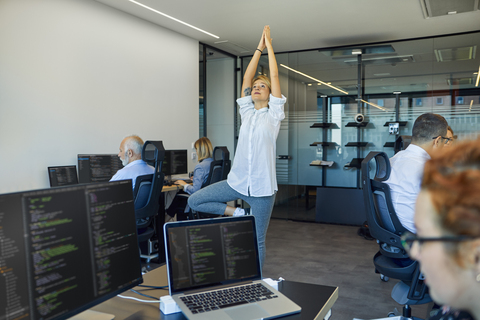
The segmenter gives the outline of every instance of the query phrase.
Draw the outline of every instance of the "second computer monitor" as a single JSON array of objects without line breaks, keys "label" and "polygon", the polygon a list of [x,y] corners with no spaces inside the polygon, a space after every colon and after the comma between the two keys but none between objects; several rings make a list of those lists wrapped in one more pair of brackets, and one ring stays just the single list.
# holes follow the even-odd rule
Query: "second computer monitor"
[{"label": "second computer monitor", "polygon": [[167,176],[182,174],[188,174],[188,165],[187,150],[165,150],[165,157],[162,166],[162,172]]},{"label": "second computer monitor", "polygon": [[81,154],[77,155],[78,163],[79,183],[104,182],[109,181],[115,174],[119,169],[123,168],[122,163],[117,154]]},{"label": "second computer monitor", "polygon": [[48,167],[48,172],[49,176],[50,186],[53,187],[68,185],[73,185],[78,184],[77,170],[75,165],[71,165],[67,166]]}]

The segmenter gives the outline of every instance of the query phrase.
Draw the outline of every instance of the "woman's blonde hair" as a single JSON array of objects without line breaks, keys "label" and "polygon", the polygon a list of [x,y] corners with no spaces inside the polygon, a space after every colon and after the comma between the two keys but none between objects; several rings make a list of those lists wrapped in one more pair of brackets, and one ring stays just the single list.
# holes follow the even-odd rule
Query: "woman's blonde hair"
[{"label": "woman's blonde hair", "polygon": [[271,93],[271,83],[270,79],[266,76],[262,75],[260,75],[256,77],[252,80],[252,88],[254,84],[254,83],[259,80],[264,82],[268,87]]},{"label": "woman's blonde hair", "polygon": [[194,143],[194,146],[197,151],[198,160],[201,161],[204,159],[213,157],[213,148],[211,143],[209,139],[205,137],[203,137],[199,139]]}]

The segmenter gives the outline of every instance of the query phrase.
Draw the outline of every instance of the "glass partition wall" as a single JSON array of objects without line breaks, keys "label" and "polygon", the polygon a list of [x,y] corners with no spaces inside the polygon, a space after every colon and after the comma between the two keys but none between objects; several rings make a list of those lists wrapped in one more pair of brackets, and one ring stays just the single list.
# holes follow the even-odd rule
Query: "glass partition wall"
[{"label": "glass partition wall", "polygon": [[[480,32],[449,36],[296,52],[277,54],[282,92],[287,97],[286,118],[283,122],[277,142],[277,176],[279,188],[273,217],[307,221],[322,221],[322,208],[316,205],[317,195],[327,189],[360,189],[360,161],[371,151],[385,151],[390,157],[394,155],[393,143],[399,135],[411,135],[412,124],[418,116],[427,112],[439,113],[446,118],[458,139],[476,138],[480,128],[479,115],[480,111],[479,58]],[[262,55],[258,72],[268,74],[268,64],[267,55]],[[242,65],[245,69],[251,57],[243,57]]]}]

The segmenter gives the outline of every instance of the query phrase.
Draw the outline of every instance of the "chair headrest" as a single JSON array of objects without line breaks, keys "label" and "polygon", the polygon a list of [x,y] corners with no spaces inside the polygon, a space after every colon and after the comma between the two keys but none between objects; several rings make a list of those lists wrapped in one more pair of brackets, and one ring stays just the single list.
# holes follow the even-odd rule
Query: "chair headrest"
[{"label": "chair headrest", "polygon": [[156,162],[161,161],[163,161],[165,156],[165,150],[163,146],[163,142],[161,141],[146,141],[143,146],[142,153],[142,160],[143,160],[147,163],[153,166],[155,166]]},{"label": "chair headrest", "polygon": [[388,180],[391,171],[390,162],[388,156],[383,152],[377,154],[374,158],[376,163],[376,167],[374,180],[379,181],[384,181]]},{"label": "chair headrest", "polygon": [[369,182],[366,181],[372,179],[370,172],[371,172],[370,163],[375,159],[375,175],[373,178],[373,180],[381,182],[388,180],[390,175],[391,169],[389,158],[385,152],[371,151],[363,160],[361,165],[362,179],[364,185]]},{"label": "chair headrest", "polygon": [[219,146],[214,148],[213,155],[214,160],[229,160],[229,152],[226,146]]}]

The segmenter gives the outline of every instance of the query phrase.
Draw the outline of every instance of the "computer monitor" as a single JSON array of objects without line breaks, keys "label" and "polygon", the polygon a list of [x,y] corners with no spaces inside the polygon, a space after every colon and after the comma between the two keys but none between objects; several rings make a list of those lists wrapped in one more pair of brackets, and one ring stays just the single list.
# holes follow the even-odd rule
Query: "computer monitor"
[{"label": "computer monitor", "polygon": [[131,180],[71,186],[0,195],[0,275],[0,319],[47,319],[56,320],[68,318],[108,299],[143,282],[142,278],[135,219],[135,215]]},{"label": "computer monitor", "polygon": [[117,154],[79,154],[77,157],[78,162],[79,180],[80,183],[102,182],[109,181],[117,171],[124,167],[123,166]]},{"label": "computer monitor", "polygon": [[67,166],[48,167],[48,176],[49,174],[50,187],[54,187],[68,185],[73,185],[78,184],[77,171],[75,165],[71,165]]},{"label": "computer monitor", "polygon": [[165,150],[165,157],[162,166],[162,172],[167,176],[182,174],[188,173],[188,165],[187,150]]}]

